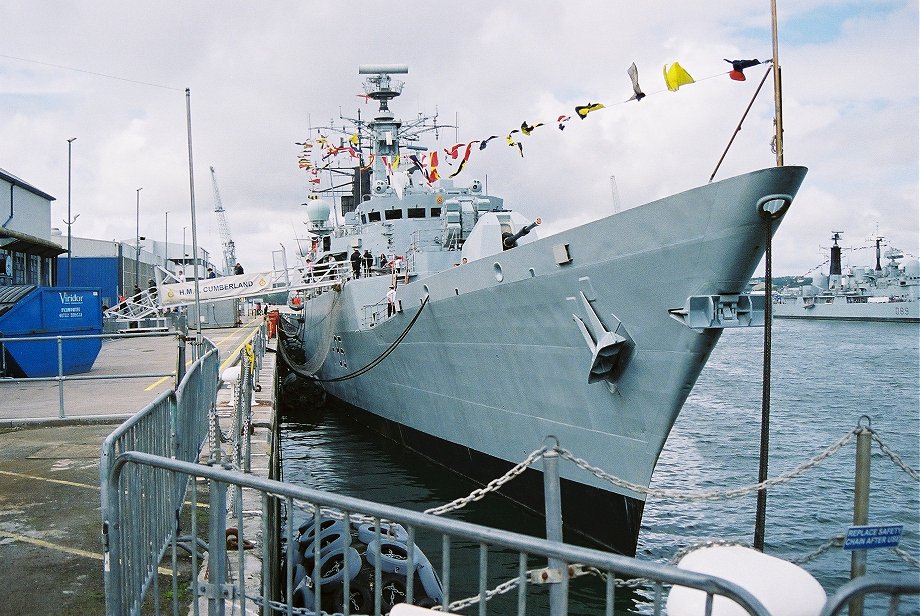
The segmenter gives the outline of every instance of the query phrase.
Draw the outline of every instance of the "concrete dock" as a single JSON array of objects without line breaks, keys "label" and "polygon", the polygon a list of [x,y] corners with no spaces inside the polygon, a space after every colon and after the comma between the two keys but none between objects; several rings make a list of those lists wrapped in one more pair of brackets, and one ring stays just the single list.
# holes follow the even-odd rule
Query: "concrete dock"
[{"label": "concrete dock", "polygon": [[[102,440],[122,422],[104,416],[130,416],[175,384],[171,376],[113,380],[65,381],[64,397],[65,419],[59,419],[60,396],[57,382],[11,383],[0,379],[0,580],[0,613],[104,614],[105,602],[102,569],[99,464]],[[165,373],[175,371],[177,352],[176,337],[138,338],[106,342],[90,374],[116,374]],[[238,359],[239,349],[261,324],[260,318],[236,328],[204,330],[203,334],[219,347],[222,372]],[[261,392],[253,393],[256,424],[268,423],[273,406],[271,378],[274,368],[274,354],[268,353],[263,366]],[[265,437],[254,436],[253,472],[263,462]],[[225,386],[218,393],[218,413],[231,394]],[[190,571],[182,571],[186,581],[193,577]],[[263,450],[256,455],[256,442]]]}]

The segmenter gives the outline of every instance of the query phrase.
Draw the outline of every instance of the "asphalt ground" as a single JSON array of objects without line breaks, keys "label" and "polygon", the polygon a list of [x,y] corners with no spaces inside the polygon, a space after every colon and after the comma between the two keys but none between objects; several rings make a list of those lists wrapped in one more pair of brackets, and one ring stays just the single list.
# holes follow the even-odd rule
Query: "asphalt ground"
[{"label": "asphalt ground", "polygon": [[[112,414],[132,415],[174,384],[171,376],[134,379],[77,381],[65,382],[65,420],[59,420],[59,395],[56,382],[12,383],[0,379],[0,581],[0,614],[47,614],[66,615],[103,614],[105,605],[102,566],[99,463],[102,442],[122,421],[97,422]],[[176,364],[177,346],[175,337],[163,338],[138,338],[105,343],[90,374],[99,375],[173,372]],[[262,322],[259,318],[239,328],[204,330],[203,335],[219,345],[222,371],[235,361],[242,345]],[[170,592],[164,588],[164,600]]]}]

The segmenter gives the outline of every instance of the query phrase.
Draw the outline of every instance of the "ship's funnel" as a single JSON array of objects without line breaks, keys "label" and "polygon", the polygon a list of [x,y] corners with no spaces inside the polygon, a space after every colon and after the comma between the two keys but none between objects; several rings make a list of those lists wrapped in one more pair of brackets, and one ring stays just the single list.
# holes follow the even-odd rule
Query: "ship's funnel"
[{"label": "ship's funnel", "polygon": [[841,266],[841,248],[837,242],[840,238],[839,232],[835,232],[833,236],[834,245],[831,247],[830,258],[830,267],[829,274],[830,276],[839,275],[842,273]]}]

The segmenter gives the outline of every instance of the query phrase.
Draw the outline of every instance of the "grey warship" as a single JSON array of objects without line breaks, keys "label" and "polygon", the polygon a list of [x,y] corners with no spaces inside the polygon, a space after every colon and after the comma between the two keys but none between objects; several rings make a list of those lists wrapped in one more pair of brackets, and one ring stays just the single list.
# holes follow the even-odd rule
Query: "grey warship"
[{"label": "grey warship", "polygon": [[[304,275],[311,286],[290,299],[297,312],[281,326],[302,348],[285,356],[295,373],[318,383],[339,407],[388,437],[483,485],[508,470],[552,437],[577,456],[634,485],[647,487],[668,434],[724,327],[762,327],[764,320],[763,298],[742,293],[764,253],[767,235],[775,232],[807,173],[804,167],[791,166],[762,169],[667,197],[543,238],[538,223],[507,207],[503,199],[486,193],[479,179],[460,187],[447,179],[430,183],[418,169],[397,181],[383,160],[413,151],[423,125],[418,120],[402,123],[388,107],[404,86],[391,75],[409,72],[404,65],[361,66],[366,96],[380,103],[373,119],[357,121],[358,135],[373,148],[369,177],[356,165],[350,193],[341,198],[338,210],[327,198],[311,198],[306,207],[312,242],[304,252]],[[642,493],[612,485],[572,465],[562,465],[563,516],[568,540],[587,540],[630,556],[635,553],[645,498]],[[542,512],[542,476],[533,469],[501,488],[501,494]]]},{"label": "grey warship", "polygon": [[[841,232],[833,232],[828,271],[817,274],[811,283],[783,289],[773,297],[773,315],[777,318],[904,322],[920,323],[920,262],[916,258],[906,259],[903,251],[890,247],[882,253],[883,237],[874,238],[875,266],[842,266]],[[883,255],[887,261],[883,264]]]}]

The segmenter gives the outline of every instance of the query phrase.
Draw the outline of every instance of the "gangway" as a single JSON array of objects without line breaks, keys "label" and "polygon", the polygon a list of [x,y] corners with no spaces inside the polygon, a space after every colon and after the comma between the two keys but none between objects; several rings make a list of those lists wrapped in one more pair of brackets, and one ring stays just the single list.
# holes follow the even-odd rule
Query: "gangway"
[{"label": "gangway", "polygon": [[[242,299],[263,296],[268,293],[305,291],[323,292],[340,285],[352,277],[352,271],[349,263],[344,261],[333,261],[315,265],[307,272],[301,266],[251,274],[227,276],[198,280],[198,302],[203,304],[231,299]],[[104,312],[104,316],[119,321],[135,321],[159,317],[171,309],[195,304],[195,281],[181,281],[171,273],[157,267],[157,285],[126,298]]]}]

